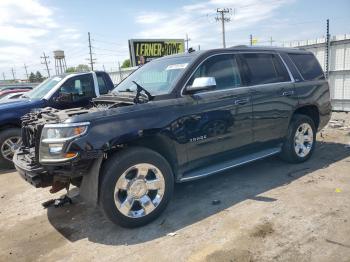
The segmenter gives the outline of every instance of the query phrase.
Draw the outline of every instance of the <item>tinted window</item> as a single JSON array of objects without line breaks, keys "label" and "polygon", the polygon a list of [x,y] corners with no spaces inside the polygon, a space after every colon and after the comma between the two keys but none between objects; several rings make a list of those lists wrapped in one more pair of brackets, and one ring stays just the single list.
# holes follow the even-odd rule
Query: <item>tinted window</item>
[{"label": "tinted window", "polygon": [[314,56],[315,55],[309,54],[289,54],[289,55],[301,74],[305,81],[306,80],[319,80],[324,79],[324,75],[322,70],[318,62]]},{"label": "tinted window", "polygon": [[200,77],[214,77],[216,81],[216,89],[224,89],[241,86],[241,79],[236,59],[233,55],[218,55],[207,59],[196,71],[189,82],[189,85],[192,85],[195,78]]},{"label": "tinted window", "polygon": [[107,94],[109,90],[108,89],[104,79],[102,75],[97,75],[97,80],[99,88],[99,91],[101,95],[103,94]]},{"label": "tinted window", "polygon": [[242,55],[246,63],[248,78],[247,80],[249,85],[255,85],[273,83],[290,81],[290,78],[286,69],[282,62],[277,55],[271,54],[259,54],[254,53],[250,54],[244,54]]},{"label": "tinted window", "polygon": [[59,91],[59,95],[63,95],[72,94],[73,96],[73,100],[75,101],[79,100],[83,98],[90,98],[95,96],[93,80],[91,74],[85,74],[87,75],[82,75],[70,78],[64,83]]}]

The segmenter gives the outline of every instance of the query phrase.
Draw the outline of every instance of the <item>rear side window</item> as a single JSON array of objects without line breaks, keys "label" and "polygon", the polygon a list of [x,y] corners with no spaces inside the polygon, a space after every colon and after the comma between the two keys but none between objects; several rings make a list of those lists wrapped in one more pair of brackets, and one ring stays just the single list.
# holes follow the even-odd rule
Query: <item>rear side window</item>
[{"label": "rear side window", "polygon": [[304,80],[320,80],[324,79],[324,75],[322,70],[319,64],[314,55],[310,54],[289,54],[290,57],[298,69]]},{"label": "rear side window", "polygon": [[103,94],[107,94],[109,90],[108,89],[104,79],[102,75],[97,75],[97,80],[99,88],[99,91],[101,95]]},{"label": "rear side window", "polygon": [[254,85],[265,84],[290,81],[289,75],[285,67],[282,62],[277,55],[273,54],[250,53],[248,54],[243,54],[242,56],[245,62],[246,66],[247,77],[247,81],[249,85]]}]

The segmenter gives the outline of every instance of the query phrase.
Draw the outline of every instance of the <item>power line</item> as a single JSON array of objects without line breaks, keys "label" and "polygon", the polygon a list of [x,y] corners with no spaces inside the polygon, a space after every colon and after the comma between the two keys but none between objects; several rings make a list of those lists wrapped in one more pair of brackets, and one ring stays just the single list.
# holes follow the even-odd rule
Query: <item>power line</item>
[{"label": "power line", "polygon": [[40,58],[45,59],[43,60],[45,61],[40,64],[45,64],[46,66],[46,68],[47,72],[49,78],[50,76],[50,70],[48,66],[49,61],[48,63],[47,58],[48,60],[49,56],[47,56],[46,57],[45,52],[43,52],[43,56]]},{"label": "power line", "polygon": [[231,19],[227,17],[225,17],[225,15],[231,13],[232,9],[230,8],[217,8],[217,13],[220,14],[216,17],[216,21],[221,21],[222,25],[222,35],[223,47],[226,48],[225,31],[225,22],[229,22]]}]

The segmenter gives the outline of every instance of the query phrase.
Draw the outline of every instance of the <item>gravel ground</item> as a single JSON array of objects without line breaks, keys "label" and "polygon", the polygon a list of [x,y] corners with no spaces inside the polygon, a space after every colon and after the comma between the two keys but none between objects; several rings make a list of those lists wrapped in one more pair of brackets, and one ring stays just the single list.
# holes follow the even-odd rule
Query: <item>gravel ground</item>
[{"label": "gravel ground", "polygon": [[[119,259],[123,261],[273,261],[350,261],[350,127],[350,114],[333,113],[333,122],[318,135],[318,143],[313,157],[305,163],[296,165],[287,164],[275,157],[268,158],[240,168],[233,169],[228,172],[201,180],[177,185],[173,199],[161,217],[149,225],[136,229],[125,229],[111,224],[100,211],[88,207],[78,199],[74,199],[74,204],[60,208],[42,208],[41,203],[61,194],[50,195],[47,189],[35,189],[25,182],[14,172],[0,172],[0,261],[115,261]],[[213,200],[219,202],[214,205]]]}]

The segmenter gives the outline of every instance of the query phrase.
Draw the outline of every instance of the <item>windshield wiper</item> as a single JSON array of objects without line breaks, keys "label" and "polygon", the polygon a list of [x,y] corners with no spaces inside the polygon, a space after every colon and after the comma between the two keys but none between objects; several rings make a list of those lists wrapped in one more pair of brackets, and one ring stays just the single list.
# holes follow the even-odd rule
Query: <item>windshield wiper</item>
[{"label": "windshield wiper", "polygon": [[140,101],[140,97],[142,90],[145,93],[149,101],[153,100],[154,98],[154,96],[153,96],[144,88],[135,81],[131,81],[136,85],[137,89],[136,96],[135,95],[134,101],[135,105],[137,103],[142,103],[142,101]]}]

